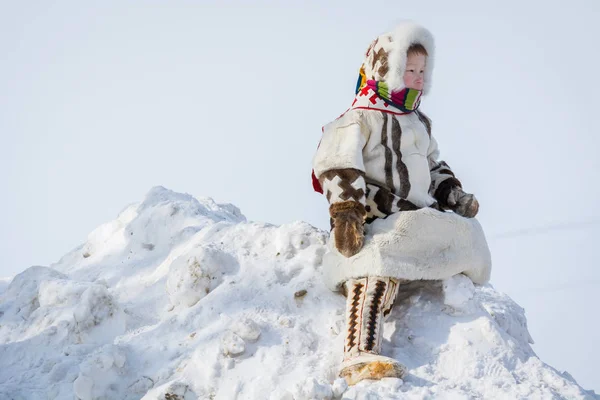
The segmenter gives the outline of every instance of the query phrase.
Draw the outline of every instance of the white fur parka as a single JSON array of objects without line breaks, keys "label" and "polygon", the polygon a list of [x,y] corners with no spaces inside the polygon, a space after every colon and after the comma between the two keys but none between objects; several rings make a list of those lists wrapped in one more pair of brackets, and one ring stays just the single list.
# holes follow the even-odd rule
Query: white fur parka
[{"label": "white fur parka", "polygon": [[[332,285],[337,285],[345,279],[367,276],[391,276],[403,279],[441,279],[468,270],[479,284],[488,280],[491,266],[491,260],[483,232],[476,220],[462,221],[460,216],[442,211],[448,208],[447,199],[451,189],[463,186],[445,162],[438,160],[439,154],[438,144],[431,132],[431,121],[421,111],[403,112],[384,101],[368,86],[358,92],[350,109],[323,128],[323,136],[313,160],[313,172],[330,204],[351,201],[361,203],[366,209],[367,232],[378,232],[379,241],[367,233],[364,250],[348,260],[333,249],[327,266],[336,277],[330,276]],[[386,82],[391,91],[404,89],[403,77],[406,64],[408,48],[413,44],[421,44],[428,53],[425,71],[424,95],[430,93],[434,60],[434,43],[432,35],[424,28],[411,22],[398,25],[394,31],[381,35],[369,46],[363,66],[366,78]],[[434,226],[444,219],[449,221],[440,225],[447,228],[443,234],[452,236],[453,228],[464,237],[458,239],[433,237],[428,248],[428,237],[422,237],[403,240],[401,236],[407,234],[419,235],[421,225],[428,234],[435,234],[435,230],[428,229],[426,220],[433,217]],[[391,215],[396,223],[384,223],[390,228],[412,225],[412,232],[392,232],[389,241],[378,227]],[[452,268],[446,263],[429,265],[435,261],[436,246],[446,246]],[[406,256],[425,253],[406,247],[411,245],[427,251],[428,259],[406,261]],[[413,214],[402,211],[414,211],[429,207],[431,212]],[[461,260],[461,252],[466,255]]]}]

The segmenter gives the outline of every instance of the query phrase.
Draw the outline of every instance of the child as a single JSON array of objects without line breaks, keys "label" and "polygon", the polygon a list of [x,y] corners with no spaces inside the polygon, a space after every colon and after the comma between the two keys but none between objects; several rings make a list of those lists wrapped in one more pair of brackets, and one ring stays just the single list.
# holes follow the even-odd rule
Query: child
[{"label": "child", "polygon": [[[430,208],[440,211],[451,210],[464,217],[471,218],[477,214],[479,205],[474,196],[463,191],[462,185],[446,163],[438,160],[438,145],[431,133],[431,121],[418,109],[422,95],[427,95],[430,90],[434,56],[433,37],[427,29],[410,22],[401,23],[394,31],[379,36],[368,48],[365,60],[361,68],[354,101],[350,109],[337,119],[324,127],[322,139],[313,161],[313,183],[315,190],[325,194],[329,203],[332,232],[331,241],[338,253],[349,259],[358,254],[365,243],[364,226],[401,212]],[[363,273],[346,280],[342,287],[347,296],[346,316],[347,320],[347,333],[341,374],[351,385],[363,379],[378,379],[384,377],[402,377],[407,370],[396,361],[380,355],[382,332],[382,318],[390,312],[401,279],[389,276],[367,276]]]}]

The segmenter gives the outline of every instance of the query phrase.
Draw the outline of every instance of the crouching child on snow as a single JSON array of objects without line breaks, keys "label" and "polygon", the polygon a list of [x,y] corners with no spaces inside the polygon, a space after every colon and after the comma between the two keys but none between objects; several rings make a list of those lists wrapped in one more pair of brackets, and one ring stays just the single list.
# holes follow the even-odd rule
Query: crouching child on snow
[{"label": "crouching child on snow", "polygon": [[391,31],[376,38],[369,47],[359,75],[354,102],[346,112],[323,128],[323,135],[313,162],[313,185],[315,190],[327,196],[331,221],[330,250],[323,259],[324,280],[332,290],[342,291],[346,296],[346,326],[344,354],[340,375],[351,385],[361,380],[404,376],[406,369],[400,362],[380,354],[384,319],[390,312],[402,282],[409,280],[438,280],[462,273],[481,285],[490,279],[491,258],[481,226],[474,218],[480,206],[474,195],[465,192],[449,165],[439,159],[438,144],[432,135],[430,119],[419,110],[421,98],[430,91],[434,61],[434,40],[429,30],[410,22],[404,22]]}]

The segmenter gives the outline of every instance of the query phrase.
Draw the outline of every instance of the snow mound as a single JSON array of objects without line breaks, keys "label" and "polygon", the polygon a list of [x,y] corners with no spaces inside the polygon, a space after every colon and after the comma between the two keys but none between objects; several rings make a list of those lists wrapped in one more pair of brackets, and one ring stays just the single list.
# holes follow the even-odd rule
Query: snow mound
[{"label": "snow mound", "polygon": [[3,277],[5,278],[0,278],[0,295],[4,292],[13,278],[9,277]]},{"label": "snow mound", "polygon": [[350,388],[337,375],[344,345],[344,296],[329,291],[322,282],[321,271],[328,234],[300,221],[280,226],[247,221],[235,206],[217,204],[209,198],[198,199],[159,187],[151,190],[142,203],[126,207],[114,221],[104,224],[89,235],[87,241],[50,267],[31,267],[0,288],[0,398],[15,399],[255,399],[413,399],[434,398],[595,399],[596,395],[581,388],[567,372],[560,373],[538,359],[532,349],[523,309],[490,286],[477,286],[461,274],[442,282],[413,282],[402,287],[397,303],[385,325],[383,352],[403,362],[410,371],[404,380],[388,378],[378,382],[364,381]]},{"label": "snow mound", "polygon": [[[66,338],[73,343],[100,343],[114,336],[125,332],[125,319],[122,311],[106,287],[93,283],[72,281],[67,276],[47,267],[31,267],[15,277],[1,298],[0,314],[3,322],[0,326],[0,342],[5,343],[26,341],[35,338],[41,333],[49,337],[57,335]],[[112,331],[115,335],[106,335],[107,331]]]},{"label": "snow mound", "polygon": [[167,280],[167,290],[171,303],[175,306],[182,304],[188,307],[195,304],[208,293],[222,283],[224,275],[232,273],[238,269],[237,260],[227,253],[214,247],[202,246],[198,246],[174,260],[170,267],[170,271]]}]

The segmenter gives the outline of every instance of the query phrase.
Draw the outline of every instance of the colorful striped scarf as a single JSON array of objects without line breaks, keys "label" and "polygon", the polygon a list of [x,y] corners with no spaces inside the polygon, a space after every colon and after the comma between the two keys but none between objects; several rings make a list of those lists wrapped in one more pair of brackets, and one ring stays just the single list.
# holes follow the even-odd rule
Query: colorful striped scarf
[{"label": "colorful striped scarf", "polygon": [[405,88],[399,91],[392,92],[390,93],[387,85],[384,81],[367,80],[363,68],[361,68],[356,88],[356,95],[363,87],[367,86],[373,90],[383,101],[392,106],[405,112],[411,112],[419,108],[422,91],[420,90]]}]

